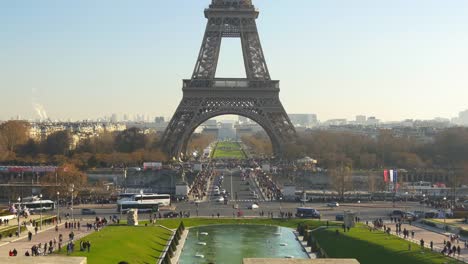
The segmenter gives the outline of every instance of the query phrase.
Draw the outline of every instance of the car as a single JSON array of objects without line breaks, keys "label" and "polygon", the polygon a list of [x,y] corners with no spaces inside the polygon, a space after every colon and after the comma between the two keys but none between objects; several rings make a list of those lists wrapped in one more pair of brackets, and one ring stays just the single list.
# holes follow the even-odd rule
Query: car
[{"label": "car", "polygon": [[339,207],[339,203],[337,202],[331,202],[326,205],[329,207]]},{"label": "car", "polygon": [[415,214],[410,212],[406,212],[403,216],[403,218],[407,220],[412,221],[416,220],[417,218]]},{"label": "car", "polygon": [[335,216],[335,220],[338,221],[344,221],[344,215],[343,214],[339,214]]},{"label": "car", "polygon": [[85,208],[81,209],[81,214],[84,215],[96,215],[96,211],[95,211],[91,209],[90,209]]},{"label": "car", "polygon": [[216,197],[215,201],[220,202],[224,202],[225,198],[221,196],[217,198]]},{"label": "car", "polygon": [[246,208],[250,209],[255,210],[253,209],[258,209],[259,207],[260,206],[256,203],[254,203],[250,205]]},{"label": "car", "polygon": [[179,213],[173,211],[169,211],[171,212],[164,213],[163,217],[166,218],[175,218],[179,217]]},{"label": "car", "polygon": [[405,213],[405,212],[401,210],[393,210],[392,213],[389,214],[389,216],[393,217],[397,216],[399,217],[403,217]]}]

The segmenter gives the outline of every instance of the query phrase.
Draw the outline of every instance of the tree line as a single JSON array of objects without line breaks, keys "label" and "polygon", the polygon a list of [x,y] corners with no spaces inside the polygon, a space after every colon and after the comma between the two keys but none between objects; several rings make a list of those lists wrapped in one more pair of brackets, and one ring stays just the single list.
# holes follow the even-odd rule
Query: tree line
[{"label": "tree line", "polygon": [[[51,134],[41,141],[32,140],[29,136],[29,131],[30,127],[29,123],[22,121],[8,121],[0,125],[0,163],[7,164],[27,165],[42,164],[53,164],[58,165],[71,164],[79,169],[83,170],[95,167],[128,166],[140,166],[145,161],[165,161],[169,159],[161,149],[160,135],[156,133],[149,133],[145,134],[141,129],[133,127],[117,132],[104,132],[94,137],[90,137],[79,141],[77,145],[72,147],[73,143],[73,134],[67,130],[58,131]],[[197,135],[192,136],[188,149],[192,154],[195,151],[202,153],[204,148],[214,139],[210,136]]]},{"label": "tree line", "polygon": [[[468,168],[468,128],[455,127],[443,130],[435,135],[432,140],[423,142],[414,137],[394,135],[391,130],[380,130],[375,137],[367,135],[345,132],[323,131],[322,130],[299,133],[296,142],[288,144],[285,150],[285,156],[291,160],[308,156],[318,160],[321,167],[325,168],[348,167],[355,169],[400,168],[407,169],[438,168],[459,169]],[[263,153],[269,149],[271,152],[271,143],[266,133],[258,133],[251,137],[243,137],[247,145],[256,152]]]}]

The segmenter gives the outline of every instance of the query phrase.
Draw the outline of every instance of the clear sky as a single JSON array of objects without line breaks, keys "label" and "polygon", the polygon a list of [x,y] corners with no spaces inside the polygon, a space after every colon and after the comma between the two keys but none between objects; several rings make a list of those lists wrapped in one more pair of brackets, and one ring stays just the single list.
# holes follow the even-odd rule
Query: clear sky
[{"label": "clear sky", "polygon": [[[281,99],[288,113],[317,113],[320,120],[335,118],[353,118],[357,114],[374,115],[386,121],[409,118],[428,119],[439,116],[452,117],[468,107],[468,0],[253,0],[262,13],[257,22],[271,77],[281,81]],[[202,39],[206,21],[202,10],[209,4],[210,0],[84,0],[74,1],[52,0],[0,0],[0,119],[7,119],[18,114],[25,118],[38,118],[37,110],[43,108],[51,118],[70,119],[94,118],[113,113],[143,114],[171,116],[182,97],[181,80],[191,76]],[[236,77],[243,73],[239,41],[230,39],[223,43],[218,77]]]}]

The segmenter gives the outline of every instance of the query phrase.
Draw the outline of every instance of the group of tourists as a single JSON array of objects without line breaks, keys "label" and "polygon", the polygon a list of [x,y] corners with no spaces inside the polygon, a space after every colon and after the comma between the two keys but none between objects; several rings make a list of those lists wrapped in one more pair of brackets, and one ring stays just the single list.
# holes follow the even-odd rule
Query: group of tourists
[{"label": "group of tourists", "polygon": [[81,225],[79,221],[75,221],[71,222],[66,221],[64,225],[65,229],[76,229],[80,230]]},{"label": "group of tourists", "polygon": [[256,177],[258,183],[260,188],[262,189],[266,199],[269,200],[278,200],[282,195],[280,187],[277,184],[273,179],[264,172],[261,170],[257,170],[253,172]]},{"label": "group of tourists", "polygon": [[213,177],[214,173],[212,169],[213,168],[206,168],[199,172],[194,181],[189,193],[194,199],[199,200],[203,199],[207,194],[207,190],[206,189],[211,178]]},{"label": "group of tourists", "polygon": [[9,221],[9,219],[4,219],[0,218],[0,226],[4,225],[8,225]]},{"label": "group of tourists", "polygon": [[444,248],[442,249],[441,254],[449,256],[453,256],[454,257],[458,254],[459,257],[461,253],[461,248],[459,245],[457,246],[452,243],[453,242],[448,241],[444,241]]}]

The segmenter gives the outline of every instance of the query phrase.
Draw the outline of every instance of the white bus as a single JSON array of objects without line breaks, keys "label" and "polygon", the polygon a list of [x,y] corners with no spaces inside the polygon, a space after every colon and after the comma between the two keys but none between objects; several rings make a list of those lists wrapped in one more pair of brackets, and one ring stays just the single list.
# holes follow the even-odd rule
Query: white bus
[{"label": "white bus", "polygon": [[159,203],[149,202],[145,201],[141,202],[137,201],[122,201],[122,202],[118,204],[117,211],[118,212],[126,213],[131,209],[138,209],[138,212],[146,212],[151,213],[158,212],[159,210]]},{"label": "white bus", "polygon": [[[49,210],[53,210],[57,207],[55,207],[55,202],[54,202],[50,200],[40,200],[36,201],[24,202],[20,203],[21,207],[22,208],[26,207],[29,211],[40,211],[40,210],[44,211]],[[17,204],[14,205],[17,206]]]},{"label": "white bus", "polygon": [[124,194],[126,195],[121,194],[119,195],[120,199],[116,202],[119,208],[120,208],[120,204],[127,202],[129,202],[152,203],[157,204],[160,206],[169,206],[171,202],[171,198],[169,194]]}]

